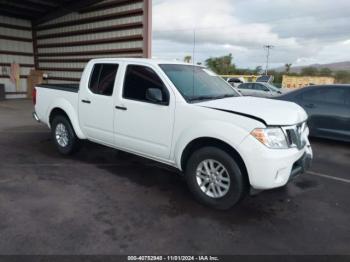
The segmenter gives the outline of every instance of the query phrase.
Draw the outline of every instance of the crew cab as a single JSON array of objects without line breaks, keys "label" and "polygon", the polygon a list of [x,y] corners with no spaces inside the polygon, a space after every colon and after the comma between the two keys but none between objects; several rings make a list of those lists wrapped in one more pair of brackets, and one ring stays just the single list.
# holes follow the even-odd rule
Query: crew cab
[{"label": "crew cab", "polygon": [[46,84],[38,85],[33,92],[33,101],[35,105],[34,118],[50,127],[53,140],[59,152],[67,156],[77,151],[80,140],[89,140],[103,145],[151,159],[174,167],[181,171],[196,199],[209,206],[219,209],[228,209],[238,203],[251,189],[264,190],[282,187],[309,167],[312,157],[312,151],[308,138],[307,115],[303,109],[295,103],[251,97],[243,97],[221,78],[206,68],[187,64],[147,59],[113,59],[94,59],[85,66],[79,86]]}]

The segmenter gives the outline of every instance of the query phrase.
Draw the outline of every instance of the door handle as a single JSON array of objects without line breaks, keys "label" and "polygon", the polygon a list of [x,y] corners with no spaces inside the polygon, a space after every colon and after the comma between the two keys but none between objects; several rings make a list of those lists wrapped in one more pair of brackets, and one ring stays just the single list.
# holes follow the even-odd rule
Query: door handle
[{"label": "door handle", "polygon": [[82,103],[91,104],[91,101],[87,100],[82,100]]},{"label": "door handle", "polygon": [[127,111],[127,108],[126,107],[116,106],[115,107],[116,109],[124,111]]},{"label": "door handle", "polygon": [[310,108],[315,108],[315,105],[313,104],[308,104],[306,105],[305,106],[305,107]]}]

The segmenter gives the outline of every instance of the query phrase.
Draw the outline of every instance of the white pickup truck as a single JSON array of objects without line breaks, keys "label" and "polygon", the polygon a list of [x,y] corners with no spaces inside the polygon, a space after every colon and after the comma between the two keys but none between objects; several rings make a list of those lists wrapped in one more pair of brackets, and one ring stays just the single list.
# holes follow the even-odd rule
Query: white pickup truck
[{"label": "white pickup truck", "polygon": [[184,175],[191,191],[200,202],[218,209],[228,209],[240,201],[250,189],[261,190],[283,187],[293,178],[302,173],[309,167],[312,157],[312,151],[308,138],[307,115],[303,109],[294,103],[241,96],[225,81],[206,68],[187,64],[145,59],[97,59],[89,62],[84,71],[79,86],[69,85],[38,85],[33,92],[33,100],[35,107],[34,118],[51,128],[53,139],[59,152],[63,154],[71,154],[78,149],[79,141],[86,139],[107,146],[161,162],[179,169]]}]

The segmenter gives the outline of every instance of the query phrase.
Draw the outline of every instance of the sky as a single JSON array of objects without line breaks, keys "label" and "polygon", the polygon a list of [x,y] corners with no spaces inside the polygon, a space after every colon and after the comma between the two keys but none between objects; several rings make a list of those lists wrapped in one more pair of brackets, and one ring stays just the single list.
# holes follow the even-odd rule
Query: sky
[{"label": "sky", "polygon": [[182,60],[187,55],[194,56],[195,62],[203,62],[209,57],[221,56],[232,53],[236,65],[241,68],[253,68],[266,65],[266,54],[265,45],[273,45],[270,58],[271,68],[278,67],[290,62],[294,66],[306,65],[318,63],[322,64],[335,62],[350,61],[350,0],[153,0],[153,58]]}]

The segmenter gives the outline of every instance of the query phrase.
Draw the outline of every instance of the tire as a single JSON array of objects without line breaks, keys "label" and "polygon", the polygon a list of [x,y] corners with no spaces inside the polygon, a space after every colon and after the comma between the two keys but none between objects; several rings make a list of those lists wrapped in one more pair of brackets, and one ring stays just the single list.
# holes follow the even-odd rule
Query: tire
[{"label": "tire", "polygon": [[[186,180],[189,187],[196,199],[201,203],[210,207],[221,210],[226,210],[231,208],[240,202],[246,195],[248,191],[248,183],[246,178],[242,172],[234,158],[227,153],[225,151],[215,147],[204,147],[194,152],[190,157],[187,163],[185,173]],[[206,171],[206,165],[211,170],[218,168],[218,172],[209,178],[210,175],[197,171],[199,170]],[[208,179],[204,179],[205,176]],[[220,187],[224,185],[226,187]]]},{"label": "tire", "polygon": [[70,122],[66,116],[58,115],[59,116],[55,116],[52,122],[51,127],[51,131],[52,137],[56,146],[56,147],[60,154],[65,155],[71,155],[76,152],[78,151],[80,144],[79,138],[77,137],[73,128]]}]

